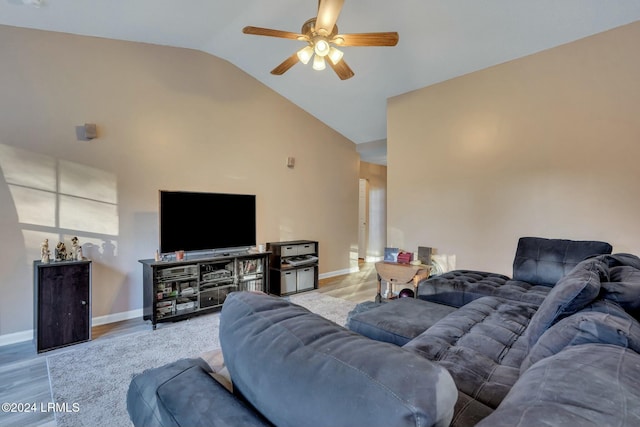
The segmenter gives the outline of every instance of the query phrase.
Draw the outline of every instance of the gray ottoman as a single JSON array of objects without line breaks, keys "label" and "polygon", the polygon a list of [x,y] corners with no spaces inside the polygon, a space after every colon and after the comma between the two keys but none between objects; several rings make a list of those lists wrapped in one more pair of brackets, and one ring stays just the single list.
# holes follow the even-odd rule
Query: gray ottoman
[{"label": "gray ottoman", "polygon": [[382,304],[363,303],[361,308],[356,307],[350,316],[347,325],[348,329],[375,340],[392,343],[401,346],[407,343],[430,327],[438,321],[458,309],[449,306],[412,298],[398,298]]}]

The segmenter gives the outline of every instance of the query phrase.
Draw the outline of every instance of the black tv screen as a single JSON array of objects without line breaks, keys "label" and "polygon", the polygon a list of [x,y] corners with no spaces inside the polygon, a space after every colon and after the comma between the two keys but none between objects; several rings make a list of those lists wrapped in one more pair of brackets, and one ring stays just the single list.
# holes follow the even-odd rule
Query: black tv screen
[{"label": "black tv screen", "polygon": [[201,251],[256,246],[256,195],[251,195],[174,191],[167,191],[161,190],[159,208],[160,240],[160,253],[168,253],[180,250],[189,251]]}]

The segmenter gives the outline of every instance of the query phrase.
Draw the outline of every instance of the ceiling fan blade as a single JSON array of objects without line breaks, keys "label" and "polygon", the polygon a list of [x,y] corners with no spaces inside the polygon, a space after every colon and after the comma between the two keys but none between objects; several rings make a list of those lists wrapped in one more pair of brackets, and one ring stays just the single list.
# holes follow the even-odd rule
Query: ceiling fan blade
[{"label": "ceiling fan blade", "polygon": [[336,23],[344,3],[344,0],[319,0],[318,11],[315,26],[316,33],[326,36],[330,35]]},{"label": "ceiling fan blade", "polygon": [[301,34],[291,32],[272,29],[249,26],[245,26],[242,30],[244,34],[258,35],[290,39],[299,40],[305,40],[308,38]]},{"label": "ceiling fan blade", "polygon": [[331,41],[339,46],[395,46],[399,40],[399,36],[397,32],[379,32],[377,33],[344,34],[337,34]]},{"label": "ceiling fan blade", "polygon": [[276,67],[271,71],[271,74],[278,75],[282,75],[297,63],[299,62],[299,60],[296,52],[290,57],[288,58]]},{"label": "ceiling fan blade", "polygon": [[354,76],[354,73],[350,67],[346,63],[343,59],[334,64],[331,60],[327,61],[331,67],[336,73],[341,80],[346,80]]}]

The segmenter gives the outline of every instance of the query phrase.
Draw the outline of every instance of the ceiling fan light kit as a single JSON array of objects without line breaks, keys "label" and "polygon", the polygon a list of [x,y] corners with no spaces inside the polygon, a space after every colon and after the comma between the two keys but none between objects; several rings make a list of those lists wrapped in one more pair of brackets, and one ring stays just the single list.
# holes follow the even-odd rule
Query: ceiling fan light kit
[{"label": "ceiling fan light kit", "polygon": [[284,38],[307,42],[308,46],[304,47],[288,58],[270,72],[275,75],[282,75],[297,63],[301,62],[306,65],[313,58],[313,70],[324,70],[326,66],[325,56],[329,59],[329,64],[342,81],[353,77],[354,73],[343,59],[344,53],[332,45],[345,46],[394,46],[398,43],[399,37],[397,32],[364,33],[356,34],[338,34],[337,20],[345,0],[319,0],[317,16],[306,21],[303,25],[300,34],[266,28],[248,26],[243,29],[243,33],[248,34]]},{"label": "ceiling fan light kit", "polygon": [[333,64],[337,64],[342,58],[344,54],[343,53],[343,52],[334,47],[331,47],[328,56],[329,58]]},{"label": "ceiling fan light kit", "polygon": [[325,69],[326,68],[326,64],[323,56],[316,55],[315,54],[312,68],[315,70],[320,71]]},{"label": "ceiling fan light kit", "polygon": [[330,46],[329,44],[323,36],[316,36],[313,41],[314,48],[314,52],[319,56],[323,57],[327,55],[329,52]]},{"label": "ceiling fan light kit", "polygon": [[314,49],[310,45],[303,48],[297,52],[297,54],[299,61],[306,65],[314,55]]}]

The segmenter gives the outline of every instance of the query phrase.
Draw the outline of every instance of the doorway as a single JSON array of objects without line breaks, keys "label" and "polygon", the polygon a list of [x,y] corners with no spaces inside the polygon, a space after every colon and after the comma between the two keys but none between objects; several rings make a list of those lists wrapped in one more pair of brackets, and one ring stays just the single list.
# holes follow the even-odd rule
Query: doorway
[{"label": "doorway", "polygon": [[360,178],[359,181],[359,198],[358,213],[359,217],[358,220],[359,227],[358,234],[358,258],[366,261],[369,233],[369,183],[367,179]]}]

